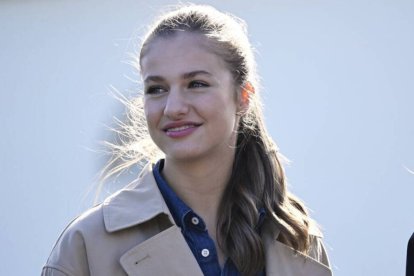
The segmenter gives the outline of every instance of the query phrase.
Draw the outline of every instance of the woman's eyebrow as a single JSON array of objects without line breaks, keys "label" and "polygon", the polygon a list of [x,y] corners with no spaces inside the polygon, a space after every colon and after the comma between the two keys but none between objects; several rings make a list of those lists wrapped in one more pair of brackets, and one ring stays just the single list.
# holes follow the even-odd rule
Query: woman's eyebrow
[{"label": "woman's eyebrow", "polygon": [[151,81],[156,82],[160,82],[164,81],[164,78],[160,76],[150,76],[152,75],[148,76],[144,79],[144,83],[147,83]]},{"label": "woman's eyebrow", "polygon": [[[193,78],[198,75],[203,75],[212,76],[212,74],[206,71],[202,70],[196,70],[194,71],[193,71],[182,74],[181,78],[184,79],[188,79]],[[151,76],[147,76],[144,80],[144,83],[147,83],[151,81],[156,82],[162,82],[166,80],[161,76],[153,75],[149,75]]]},{"label": "woman's eyebrow", "polygon": [[197,71],[193,71],[186,73],[185,72],[182,76],[183,79],[187,79],[192,78],[198,75],[206,75],[211,76],[212,74],[206,71],[202,70],[195,70]]}]

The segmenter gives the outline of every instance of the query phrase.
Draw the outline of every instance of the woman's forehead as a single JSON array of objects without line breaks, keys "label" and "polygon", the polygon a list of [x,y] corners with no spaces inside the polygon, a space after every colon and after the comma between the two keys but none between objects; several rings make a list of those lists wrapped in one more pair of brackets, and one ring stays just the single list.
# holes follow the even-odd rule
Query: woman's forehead
[{"label": "woman's forehead", "polygon": [[141,58],[140,64],[141,66],[141,74],[145,79],[145,75],[167,73],[179,71],[182,73],[199,70],[210,71],[220,71],[227,68],[224,60],[212,50],[212,43],[204,36],[200,34],[189,32],[178,32],[176,35],[164,37],[159,37],[150,42],[145,53]]}]

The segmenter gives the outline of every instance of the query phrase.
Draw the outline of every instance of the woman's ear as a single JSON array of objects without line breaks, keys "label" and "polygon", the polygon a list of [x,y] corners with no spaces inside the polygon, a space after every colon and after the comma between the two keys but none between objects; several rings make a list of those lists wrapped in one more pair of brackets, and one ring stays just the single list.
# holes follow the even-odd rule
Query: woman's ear
[{"label": "woman's ear", "polygon": [[251,97],[251,95],[255,93],[255,90],[253,86],[250,82],[247,82],[241,87],[241,91],[238,106],[238,112],[243,113],[248,109]]}]

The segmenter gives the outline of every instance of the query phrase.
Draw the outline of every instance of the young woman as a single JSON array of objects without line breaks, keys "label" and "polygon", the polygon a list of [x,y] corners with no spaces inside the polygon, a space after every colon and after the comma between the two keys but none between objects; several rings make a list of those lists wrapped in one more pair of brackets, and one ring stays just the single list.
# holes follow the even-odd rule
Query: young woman
[{"label": "young woman", "polygon": [[[144,39],[137,63],[139,67],[144,86],[143,107],[136,100],[130,106],[130,124],[126,125],[123,133],[132,132],[122,145],[116,146],[117,152],[110,164],[118,164],[108,172],[112,174],[144,160],[149,160],[137,180],[78,218],[67,227],[57,242],[43,270],[43,275],[275,275],[285,276],[294,275],[332,275],[318,229],[308,215],[303,203],[287,191],[285,176],[276,145],[268,135],[263,122],[253,53],[241,20],[206,6],[188,5],[164,15],[155,24]],[[142,115],[145,119],[147,132],[156,146],[154,152],[142,131]],[[150,158],[158,151],[162,152],[162,158],[152,163]]]}]

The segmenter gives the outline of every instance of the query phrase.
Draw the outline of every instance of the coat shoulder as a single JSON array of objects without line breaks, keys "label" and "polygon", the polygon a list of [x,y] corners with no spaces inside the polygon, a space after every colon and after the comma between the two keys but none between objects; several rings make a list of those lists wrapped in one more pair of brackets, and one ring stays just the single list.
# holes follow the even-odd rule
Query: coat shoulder
[{"label": "coat shoulder", "polygon": [[328,267],[330,267],[330,264],[327,252],[323,242],[321,236],[317,236],[311,235],[311,242],[309,250],[307,255],[318,262],[323,264]]},{"label": "coat shoulder", "polygon": [[98,205],[88,210],[73,220],[63,231],[56,242],[48,259],[42,271],[42,275],[89,275],[86,246],[87,248],[88,237],[95,235],[102,235],[103,231],[105,233],[102,210],[102,205]]},{"label": "coat shoulder", "polygon": [[280,231],[277,227],[271,224],[267,224],[267,227],[264,228],[263,235],[264,243],[266,251],[266,274],[276,276],[285,276],[289,275],[302,276],[332,276],[332,273],[326,251],[322,241],[321,232],[317,228],[313,229],[309,229],[310,241],[309,249],[304,253],[297,251],[290,246],[280,241],[278,238]]},{"label": "coat shoulder", "polygon": [[330,265],[327,252],[323,242],[323,234],[319,226],[316,222],[312,221],[309,227],[310,242],[310,246],[307,255],[312,258],[328,267],[330,267]]},{"label": "coat shoulder", "polygon": [[153,190],[145,188],[154,184],[150,181],[146,181],[143,186],[139,186],[140,182],[135,186],[125,188],[110,196],[102,203],[88,210],[76,218],[65,228],[55,244],[42,272],[42,276],[68,275],[72,276],[95,275],[103,276],[104,275],[126,275],[120,263],[121,257],[128,251],[164,230],[172,226],[169,214],[164,211],[164,206],[158,198],[147,196]]}]

